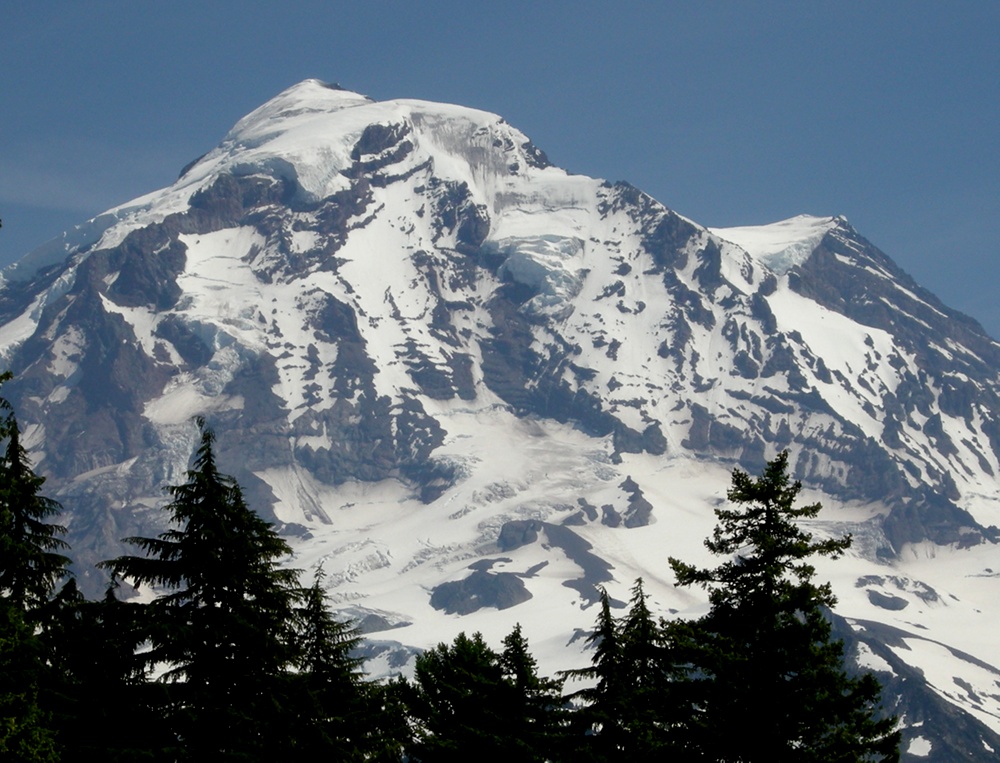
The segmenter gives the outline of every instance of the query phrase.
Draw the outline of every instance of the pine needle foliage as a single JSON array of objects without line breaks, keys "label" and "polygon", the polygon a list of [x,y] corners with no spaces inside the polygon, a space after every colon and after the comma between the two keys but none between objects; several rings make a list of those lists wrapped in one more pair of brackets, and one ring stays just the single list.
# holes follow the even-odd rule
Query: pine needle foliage
[{"label": "pine needle foliage", "polygon": [[39,698],[39,685],[45,672],[44,655],[30,625],[26,622],[23,609],[6,600],[0,598],[0,760],[22,763],[54,763],[60,759],[51,718],[41,705]]},{"label": "pine needle foliage", "polygon": [[[54,761],[58,759],[58,748],[53,720],[46,704],[45,688],[54,674],[44,640],[39,636],[57,581],[67,574],[69,559],[60,552],[69,547],[60,537],[66,529],[47,520],[61,513],[62,507],[54,500],[40,494],[45,479],[35,474],[20,438],[20,430],[10,402],[0,396],[0,441],[3,445],[0,461],[0,759],[15,761]],[[0,374],[0,385],[13,377],[9,371]]]},{"label": "pine needle foliage", "polygon": [[[5,398],[0,399],[0,437],[6,443],[0,461],[0,594],[16,605],[31,611],[37,610],[50,598],[59,579],[67,573],[69,558],[60,552],[69,547],[59,536],[65,534],[66,528],[48,521],[62,512],[61,504],[40,494],[45,479],[34,472],[29,458],[21,443],[20,432],[12,406]],[[0,384],[11,379],[10,371],[0,375]]]},{"label": "pine needle foliage", "polygon": [[304,600],[300,613],[295,700],[303,728],[294,741],[296,755],[304,759],[320,756],[330,756],[345,763],[365,760],[365,749],[374,747],[375,705],[372,688],[365,680],[361,667],[363,660],[353,655],[362,640],[358,630],[352,623],[336,619],[329,610],[323,586],[324,573],[320,568],[313,583],[304,593]]},{"label": "pine needle foliage", "polygon": [[291,550],[270,525],[248,508],[236,481],[218,471],[213,447],[215,435],[198,419],[201,438],[185,483],[169,488],[172,500],[167,507],[175,526],[154,538],[139,537],[126,539],[144,552],[146,556],[124,556],[103,564],[116,575],[139,585],[151,585],[165,591],[148,606],[145,632],[150,648],[144,655],[148,664],[162,671],[162,680],[173,684],[168,713],[185,756],[196,759],[255,760],[289,749],[292,728],[289,674],[297,659],[296,610],[302,598],[297,571],[279,566]]},{"label": "pine needle foliage", "polygon": [[594,650],[589,667],[567,671],[562,675],[569,680],[581,680],[592,684],[566,696],[567,701],[576,705],[571,722],[570,748],[583,760],[609,760],[621,753],[626,744],[626,734],[624,713],[628,700],[628,674],[621,636],[621,626],[611,612],[610,598],[605,588],[601,588],[598,613],[594,631],[587,637],[587,642]]},{"label": "pine needle foliage", "polygon": [[479,756],[501,760],[532,762],[551,760],[558,727],[560,698],[558,684],[537,675],[534,659],[518,626],[504,641],[504,650],[500,655],[490,648],[478,632],[470,637],[461,632],[450,645],[442,643],[418,657],[415,666],[415,683],[405,685],[405,696],[413,734],[412,742],[406,751],[409,760],[418,763],[464,762]]},{"label": "pine needle foliage", "polygon": [[[788,476],[788,453],[781,452],[756,480],[737,468],[727,497],[737,508],[715,510],[719,522],[706,547],[726,560],[713,568],[698,568],[672,558],[670,562],[679,585],[701,585],[709,591],[711,611],[687,630],[689,652],[692,656],[691,679],[695,685],[695,713],[688,728],[687,745],[704,759],[729,762],[848,763],[898,760],[898,733],[893,731],[895,719],[879,717],[880,687],[873,676],[852,677],[845,668],[843,644],[832,638],[828,614],[835,601],[829,584],[814,583],[815,569],[809,560],[816,554],[838,557],[851,545],[850,536],[819,541],[796,523],[817,516],[820,504],[794,505],[802,485]],[[720,733],[720,729],[751,729],[747,734]]]},{"label": "pine needle foliage", "polygon": [[649,758],[670,753],[675,746],[676,729],[681,722],[678,699],[682,666],[678,666],[675,652],[666,635],[665,626],[653,617],[641,578],[634,583],[627,612],[620,619],[612,616],[609,594],[602,588],[596,626],[587,641],[594,646],[591,667],[564,672],[567,678],[590,681],[591,685],[566,697],[577,706],[570,723],[573,731],[570,743],[573,759],[593,761],[610,761],[630,757]]}]

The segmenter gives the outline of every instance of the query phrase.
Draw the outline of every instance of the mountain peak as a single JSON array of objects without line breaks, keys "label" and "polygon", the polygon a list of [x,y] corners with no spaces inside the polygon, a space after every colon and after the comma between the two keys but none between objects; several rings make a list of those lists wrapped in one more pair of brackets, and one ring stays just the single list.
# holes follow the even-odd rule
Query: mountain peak
[{"label": "mountain peak", "polygon": [[287,119],[301,114],[330,113],[355,106],[374,102],[370,97],[343,88],[339,85],[326,83],[318,79],[306,79],[284,90],[247,115],[235,125],[229,134],[240,133],[263,122]]},{"label": "mountain peak", "polygon": [[764,225],[721,228],[709,228],[715,235],[742,248],[754,259],[778,275],[782,275],[792,268],[803,263],[815,249],[817,245],[828,232],[847,223],[844,217],[819,217],[806,214],[801,214],[791,218]]},{"label": "mountain peak", "polygon": [[393,172],[407,173],[422,165],[453,181],[476,185],[476,181],[549,166],[546,157],[530,141],[496,114],[462,106],[411,99],[374,100],[366,96],[310,78],[288,88],[238,121],[218,146],[185,169],[177,184],[164,191],[182,202],[219,176],[266,176],[290,182],[301,199],[317,201],[347,188],[352,181],[349,175],[360,171],[357,161],[393,166]]}]

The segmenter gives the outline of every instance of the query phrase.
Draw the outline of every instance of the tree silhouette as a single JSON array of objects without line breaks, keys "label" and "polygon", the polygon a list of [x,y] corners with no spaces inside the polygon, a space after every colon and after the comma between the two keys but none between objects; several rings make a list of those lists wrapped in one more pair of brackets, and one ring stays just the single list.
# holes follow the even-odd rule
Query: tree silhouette
[{"label": "tree silhouette", "polygon": [[201,440],[185,483],[169,488],[173,499],[167,507],[176,526],[155,538],[129,538],[146,556],[124,556],[103,564],[115,574],[134,583],[163,587],[167,591],[148,605],[146,632],[150,648],[144,655],[148,664],[158,666],[170,688],[165,710],[187,759],[280,759],[290,748],[296,722],[290,697],[290,672],[297,658],[296,609],[302,598],[297,571],[278,566],[291,550],[266,522],[246,506],[238,483],[218,471],[213,450],[214,435],[199,418]]},{"label": "tree silhouette", "polygon": [[362,638],[353,624],[335,619],[328,609],[322,583],[324,576],[320,569],[312,586],[305,590],[304,603],[300,615],[300,638],[297,665],[295,700],[303,727],[294,742],[296,754],[304,759],[325,755],[344,762],[365,760],[365,749],[375,746],[372,737],[376,728],[375,719],[376,707],[372,690],[366,683],[361,668],[362,660],[352,655]]},{"label": "tree silhouette", "polygon": [[[815,570],[809,560],[815,554],[838,556],[850,546],[851,538],[816,540],[795,521],[815,517],[821,505],[794,506],[802,485],[787,475],[788,452],[781,452],[756,480],[736,468],[728,497],[738,508],[716,510],[719,523],[705,546],[727,559],[714,568],[700,569],[672,558],[670,562],[680,585],[701,585],[709,591],[711,610],[690,629],[694,642],[692,680],[698,684],[697,715],[692,722],[691,745],[708,759],[722,761],[771,761],[840,763],[850,761],[893,761],[898,759],[898,733],[893,731],[895,719],[878,717],[880,688],[874,676],[851,677],[845,669],[842,643],[832,639],[828,611],[836,602],[829,585],[813,583]],[[731,733],[740,727],[749,733]]]},{"label": "tree silhouette", "polygon": [[[39,494],[46,478],[36,475],[20,440],[20,432],[12,407],[6,399],[0,397],[0,439],[7,441],[0,462],[0,595],[20,607],[35,612],[50,598],[59,579],[66,574],[70,559],[59,552],[69,547],[59,536],[66,532],[65,527],[46,521],[62,512],[59,502]],[[0,383],[13,378],[9,371],[0,375]]]}]

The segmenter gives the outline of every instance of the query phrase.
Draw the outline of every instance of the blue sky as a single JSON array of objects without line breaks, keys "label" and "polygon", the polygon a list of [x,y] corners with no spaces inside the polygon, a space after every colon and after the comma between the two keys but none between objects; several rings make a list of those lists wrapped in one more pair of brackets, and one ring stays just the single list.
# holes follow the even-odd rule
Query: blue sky
[{"label": "blue sky", "polygon": [[598,2],[321,2],[56,0],[0,0],[0,218],[0,264],[11,262],[59,232],[110,207],[172,182],[184,164],[211,148],[240,117],[293,83],[312,76],[379,98],[408,97],[459,103],[500,113],[569,171],[633,183],[677,211],[707,226],[764,224],[800,213],[846,215],[856,228],[947,303],[979,319],[994,337],[1000,337],[1000,307],[996,298],[1000,257],[1000,2],[864,2],[631,2],[623,10]]}]

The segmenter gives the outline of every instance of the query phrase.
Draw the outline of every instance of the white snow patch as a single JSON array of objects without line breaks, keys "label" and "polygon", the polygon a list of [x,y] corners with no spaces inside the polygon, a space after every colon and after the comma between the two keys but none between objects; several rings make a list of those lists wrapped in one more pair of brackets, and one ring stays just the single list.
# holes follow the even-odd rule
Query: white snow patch
[{"label": "white snow patch", "polygon": [[782,275],[792,268],[805,262],[825,235],[839,224],[841,218],[801,215],[767,225],[723,228],[708,228],[712,233],[741,247],[756,260],[778,275]]},{"label": "white snow patch", "polygon": [[868,645],[862,642],[858,644],[857,665],[863,669],[876,672],[894,674],[892,667],[883,657],[874,653]]},{"label": "white snow patch", "polygon": [[173,380],[161,396],[145,404],[144,416],[153,423],[163,425],[175,425],[189,422],[196,415],[203,415],[210,412],[242,409],[244,400],[240,397],[220,395],[198,389],[190,375],[183,375],[178,379]]},{"label": "white snow patch", "polygon": [[995,694],[1000,672],[987,666],[963,660],[946,646],[915,636],[904,638],[900,646],[891,648],[896,656],[921,670],[930,688],[949,701],[965,710],[995,731],[1000,730],[1000,702]]},{"label": "white snow patch", "polygon": [[[789,334],[796,332],[801,335],[804,346],[817,358],[821,358],[830,372],[838,372],[852,384],[852,390],[848,390],[834,378],[833,384],[825,384],[816,379],[816,387],[825,399],[838,413],[859,426],[869,435],[877,438],[881,436],[882,425],[863,407],[866,400],[876,411],[882,408],[880,386],[891,392],[899,384],[899,375],[887,361],[871,368],[870,356],[873,351],[885,358],[898,354],[892,337],[888,332],[868,326],[862,326],[841,314],[827,309],[795,292],[783,281],[777,290],[767,298],[780,330]],[[859,383],[855,383],[859,377],[865,377],[866,383],[876,391],[871,392]],[[808,366],[804,362],[801,367],[808,372]]]},{"label": "white snow patch", "polygon": [[910,740],[906,752],[911,755],[918,757],[925,757],[929,756],[932,750],[932,743],[926,737],[918,736]]}]

